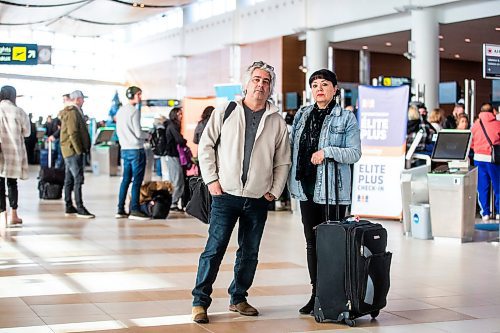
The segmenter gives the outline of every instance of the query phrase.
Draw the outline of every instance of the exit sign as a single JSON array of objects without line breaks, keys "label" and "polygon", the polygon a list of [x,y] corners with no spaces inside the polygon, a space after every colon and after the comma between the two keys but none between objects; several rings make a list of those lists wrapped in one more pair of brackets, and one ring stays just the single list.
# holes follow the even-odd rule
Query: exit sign
[{"label": "exit sign", "polygon": [[0,43],[0,64],[19,65],[38,65],[38,48],[37,44],[28,44],[6,43]]}]

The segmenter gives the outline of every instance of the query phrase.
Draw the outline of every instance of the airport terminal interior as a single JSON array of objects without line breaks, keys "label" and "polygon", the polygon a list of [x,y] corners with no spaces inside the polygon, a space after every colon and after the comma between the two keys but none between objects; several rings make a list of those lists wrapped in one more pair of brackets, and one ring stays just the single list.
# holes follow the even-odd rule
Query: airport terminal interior
[{"label": "airport terminal interior", "polygon": [[[27,180],[19,180],[18,214],[23,223],[13,224],[8,211],[0,214],[0,333],[118,332],[281,333],[289,332],[456,333],[500,333],[500,285],[499,210],[494,208],[495,194],[490,190],[491,215],[482,216],[477,197],[478,168],[472,163],[470,126],[486,101],[498,110],[500,103],[500,0],[139,0],[0,0],[0,86],[10,85],[17,89],[17,105],[32,116],[34,141]],[[209,226],[186,213],[182,202],[163,219],[136,220],[116,217],[121,173],[115,118],[121,104],[127,103],[126,87],[142,87],[141,124],[144,133],[151,133],[154,121],[168,116],[173,107],[183,108],[182,133],[196,158],[197,148],[192,136],[205,106],[219,107],[243,96],[242,77],[254,61],[266,61],[277,75],[272,99],[286,120],[302,107],[314,103],[308,81],[314,71],[324,67],[336,72],[341,93],[337,101],[343,108],[352,107],[361,130],[361,160],[353,165],[351,213],[387,229],[387,251],[392,252],[388,301],[374,320],[369,314],[356,319],[355,326],[340,322],[318,322],[314,316],[298,313],[311,294],[303,226],[298,202],[284,195],[269,206],[256,274],[247,301],[259,310],[259,316],[245,316],[229,310],[229,291],[239,239],[235,228],[212,291],[213,302],[208,310],[210,323],[193,323],[191,312],[198,261],[206,245]],[[42,165],[56,167],[58,162],[45,125],[48,116],[55,118],[63,107],[62,96],[76,90],[84,92],[84,112],[92,145],[85,164],[83,195],[85,206],[96,218],[86,219],[65,215],[65,203],[60,194],[56,199],[41,199],[38,175]],[[465,130],[439,132],[433,139],[434,151],[428,155],[415,153],[419,139],[406,147],[407,110],[410,102],[428,109],[440,108],[447,117],[460,105],[471,122]],[[159,156],[153,156],[150,143],[145,143],[147,166],[145,182],[162,181]],[[383,93],[397,91],[400,99],[391,100]],[[198,175],[196,167],[186,172],[186,179]],[[370,118],[374,109],[378,118]]]}]

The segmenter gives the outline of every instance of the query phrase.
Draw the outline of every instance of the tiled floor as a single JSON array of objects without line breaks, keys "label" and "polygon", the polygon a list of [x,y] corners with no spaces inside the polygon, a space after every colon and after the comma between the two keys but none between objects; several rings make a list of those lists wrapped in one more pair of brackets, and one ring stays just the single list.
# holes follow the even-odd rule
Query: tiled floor
[{"label": "tiled floor", "polygon": [[[271,212],[261,246],[259,268],[248,300],[262,312],[259,317],[244,317],[228,311],[228,298],[226,290],[231,280],[236,243],[233,239],[214,287],[214,301],[209,311],[211,322],[205,326],[190,322],[191,300],[190,291],[194,283],[198,257],[204,246],[207,227],[182,213],[173,213],[167,220],[142,222],[114,219],[117,193],[120,179],[86,174],[84,197],[87,208],[98,216],[94,221],[63,217],[63,201],[39,201],[36,189],[36,176],[34,168],[31,179],[20,183],[20,215],[25,221],[22,228],[0,229],[0,332],[184,332],[188,333],[227,332],[381,332],[385,333],[500,332],[500,251],[498,243],[485,241],[463,244],[451,241],[423,241],[403,237],[400,222],[381,221],[389,231],[389,250],[394,253],[391,271],[391,289],[387,306],[375,321],[365,318],[358,319],[356,329],[337,324],[318,324],[312,317],[299,315],[297,311],[309,297],[308,275],[305,260],[305,247],[299,218],[288,212]],[[499,233],[484,233],[477,236],[482,239],[494,239]]]}]

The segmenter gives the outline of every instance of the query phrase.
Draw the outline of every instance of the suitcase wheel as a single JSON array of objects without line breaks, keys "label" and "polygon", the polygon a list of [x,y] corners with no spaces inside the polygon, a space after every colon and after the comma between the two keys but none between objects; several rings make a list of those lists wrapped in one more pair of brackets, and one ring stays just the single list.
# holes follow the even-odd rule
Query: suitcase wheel
[{"label": "suitcase wheel", "polygon": [[372,319],[374,319],[379,315],[380,311],[378,310],[375,311],[370,313]]},{"label": "suitcase wheel", "polygon": [[352,320],[347,318],[346,317],[345,322],[349,327],[354,327],[356,323],[355,324],[355,320]]}]

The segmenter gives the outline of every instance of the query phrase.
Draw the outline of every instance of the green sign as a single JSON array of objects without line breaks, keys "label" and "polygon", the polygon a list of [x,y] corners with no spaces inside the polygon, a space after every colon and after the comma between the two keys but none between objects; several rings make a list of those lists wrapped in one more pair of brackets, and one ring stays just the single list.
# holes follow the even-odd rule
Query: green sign
[{"label": "green sign", "polygon": [[37,44],[28,44],[6,43],[0,43],[0,64],[21,65],[37,65],[38,61],[38,48]]}]

